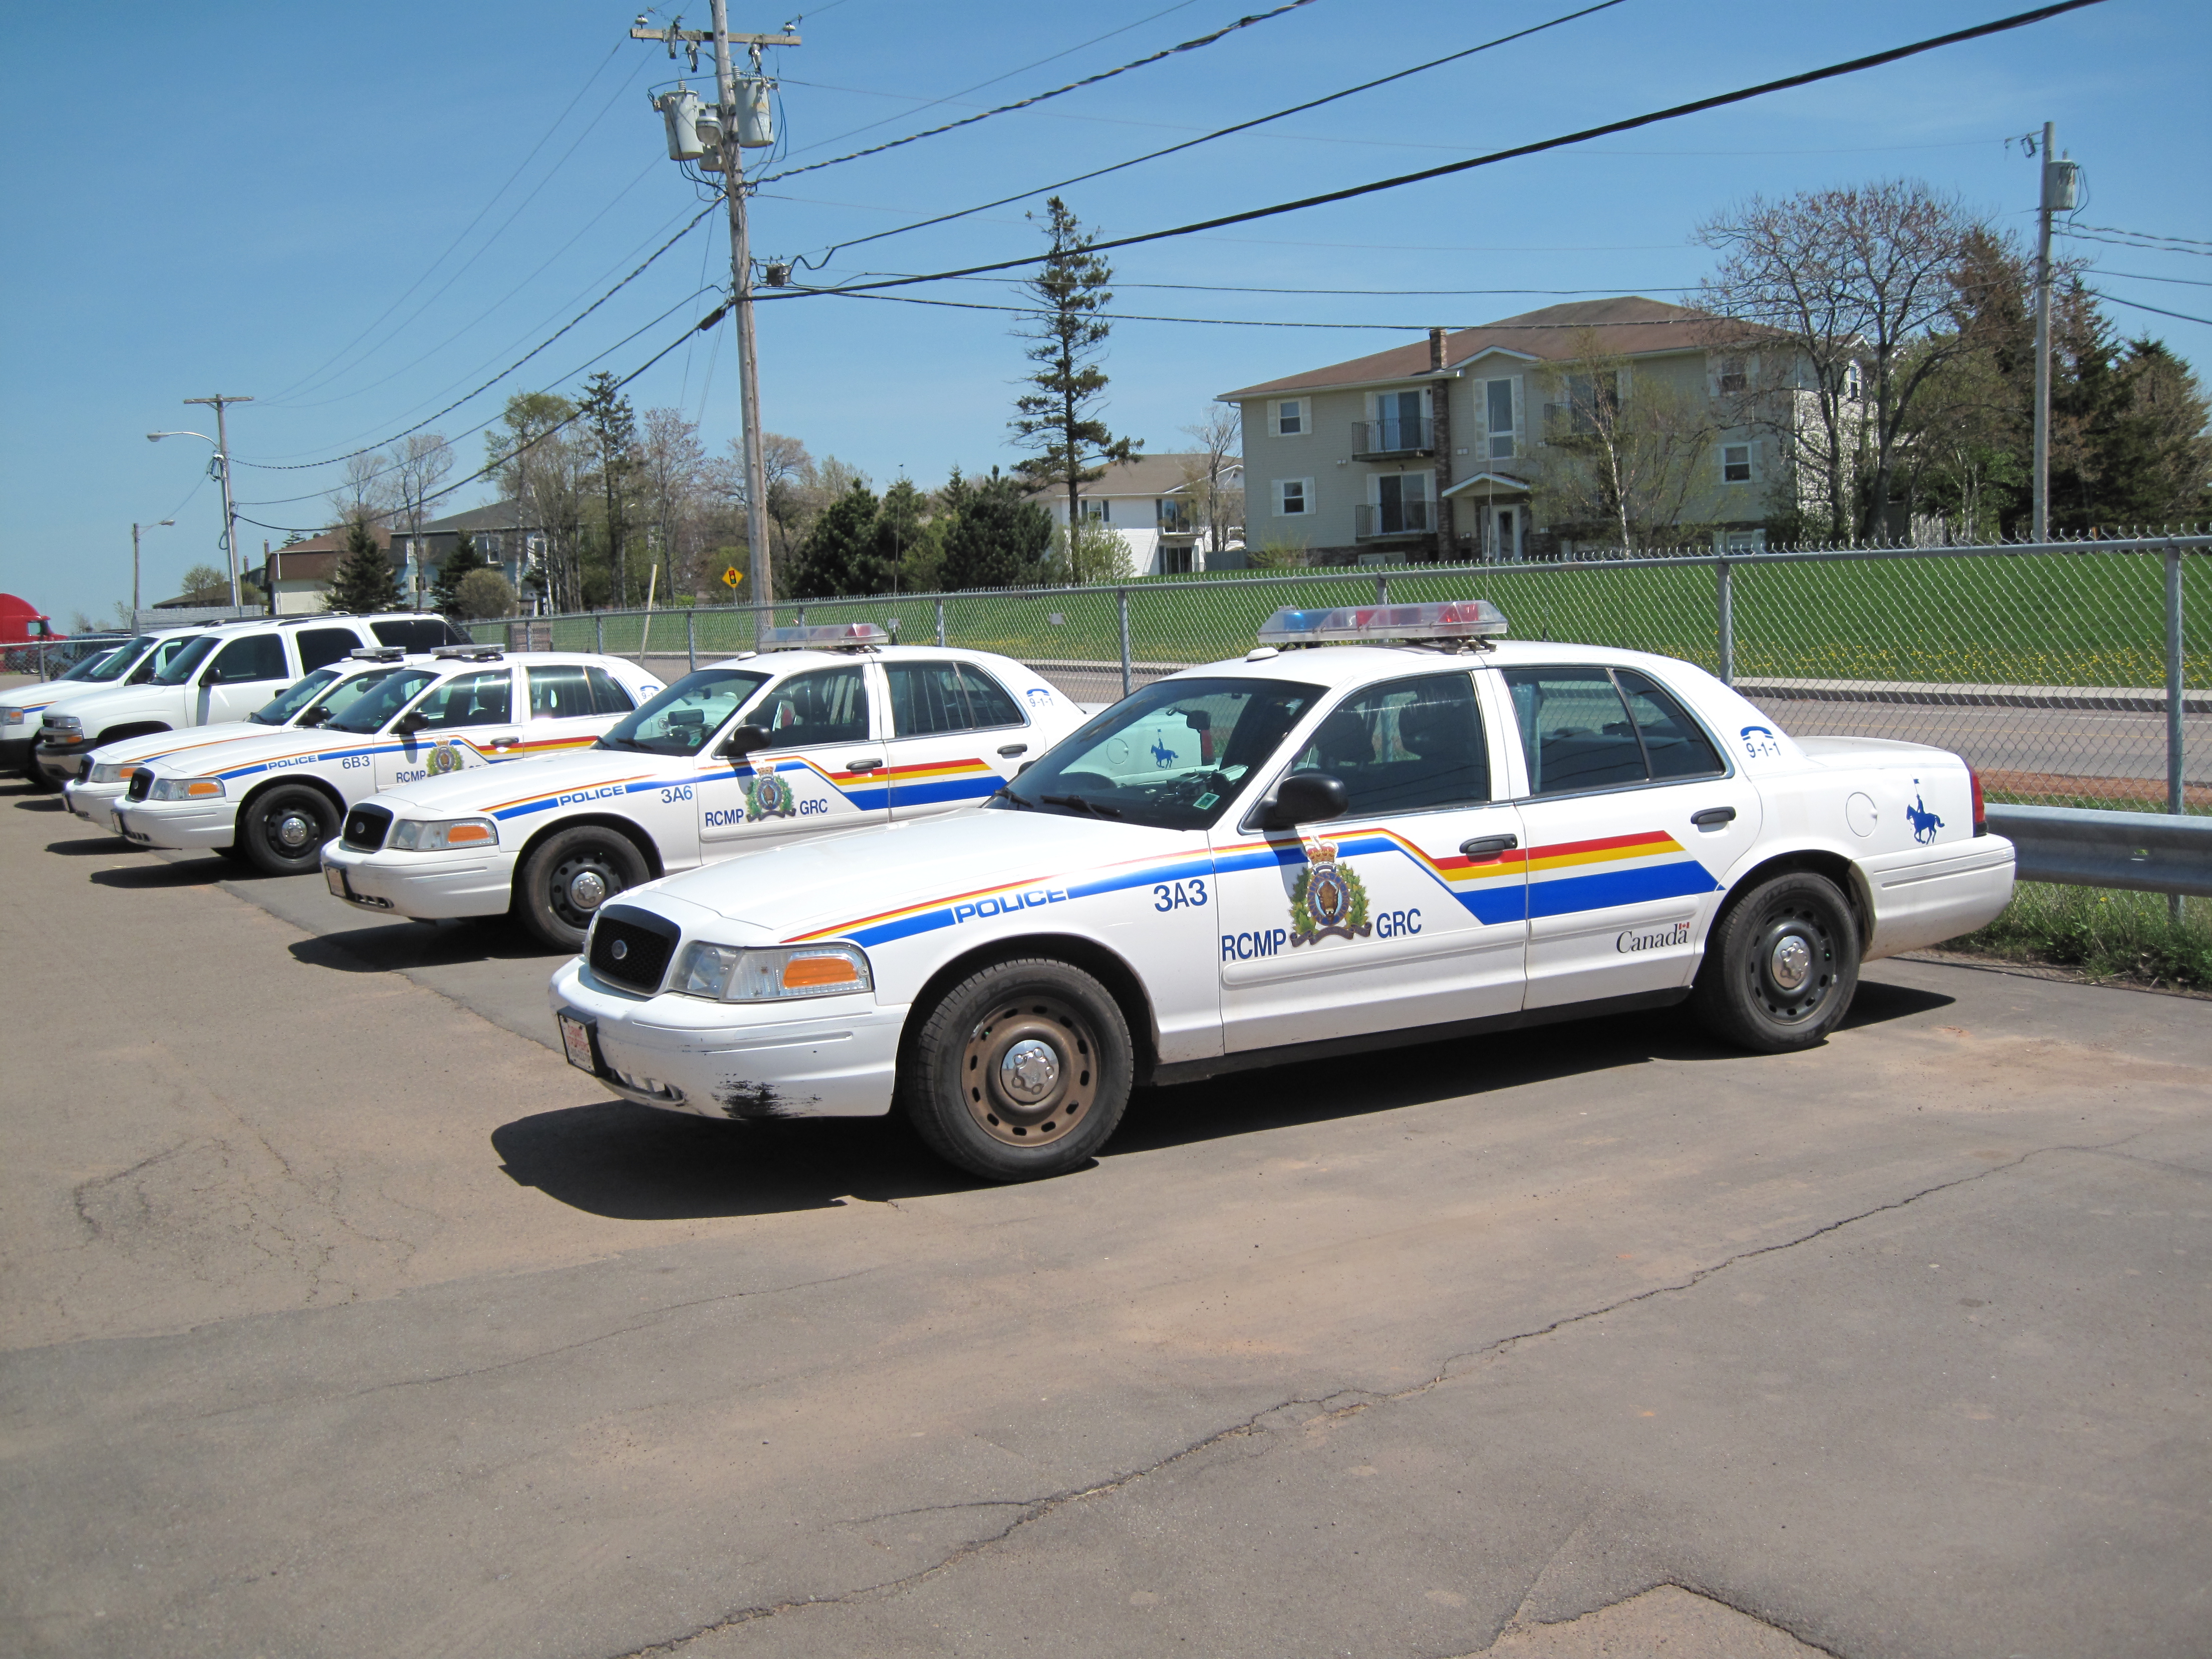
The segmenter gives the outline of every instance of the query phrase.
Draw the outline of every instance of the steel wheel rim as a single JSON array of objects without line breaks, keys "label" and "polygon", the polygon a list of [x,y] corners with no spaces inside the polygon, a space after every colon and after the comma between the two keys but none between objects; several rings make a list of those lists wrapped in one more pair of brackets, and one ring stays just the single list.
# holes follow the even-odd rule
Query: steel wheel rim
[{"label": "steel wheel rim", "polygon": [[[550,876],[548,896],[551,910],[564,923],[580,933],[588,927],[598,908],[623,889],[624,884],[606,855],[595,850],[573,854],[556,866]],[[597,899],[588,899],[588,891],[577,891],[595,878],[601,888]]]},{"label": "steel wheel rim", "polygon": [[[1096,1102],[1099,1077],[1099,1044],[1090,1022],[1066,1000],[1045,994],[1001,998],[975,1024],[962,1052],[959,1085],[963,1105],[983,1133],[1009,1147],[1033,1149],[1056,1143],[1085,1118]],[[1042,1065],[1036,1047],[1050,1051],[1050,1066]],[[1023,1100],[1015,1089],[1036,1097]]]},{"label": "steel wheel rim", "polygon": [[1761,923],[1750,953],[1748,974],[1752,995],[1769,1018],[1782,1024],[1802,1024],[1817,1018],[1827,1005],[1838,982],[1838,970],[1834,939],[1822,919],[1810,904],[1790,904],[1770,911]]},{"label": "steel wheel rim", "polygon": [[270,828],[270,838],[277,851],[287,857],[297,858],[313,837],[318,826],[304,809],[291,808],[272,817]]}]

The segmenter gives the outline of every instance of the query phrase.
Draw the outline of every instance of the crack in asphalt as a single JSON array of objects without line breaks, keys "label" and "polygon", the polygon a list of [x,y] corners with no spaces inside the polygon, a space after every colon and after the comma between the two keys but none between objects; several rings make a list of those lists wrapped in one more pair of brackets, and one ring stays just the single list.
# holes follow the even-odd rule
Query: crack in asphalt
[{"label": "crack in asphalt", "polygon": [[[1936,1182],[1901,1197],[1820,1225],[1791,1239],[1737,1252],[1676,1282],[1650,1289],[1448,1357],[1432,1376],[1389,1395],[1351,1389],[1280,1400],[1146,1464],[1086,1486],[1023,1499],[980,1499],[849,1518],[841,1524],[858,1525],[933,1510],[1012,1507],[1018,1511],[997,1531],[964,1541],[936,1562],[904,1574],[831,1594],[797,1597],[741,1607],[680,1635],[609,1656],[609,1659],[664,1659],[706,1638],[808,1607],[835,1606],[897,1592],[923,1583],[1003,1542],[1018,1530],[1075,1503],[1109,1496],[1218,1446],[1257,1432],[1268,1419],[1303,1407],[1316,1408],[1302,1424],[1349,1419],[1369,1409],[1418,1398],[1456,1378],[1457,1368],[1471,1361],[1494,1362],[1521,1345],[1658,1297],[1686,1292],[1731,1267],[1802,1246],[1863,1222],[2020,1168],[2033,1158],[2056,1153],[2107,1154],[2148,1133],[2147,1129],[2102,1144],[2045,1146],[1949,1181]],[[1781,1630],[1789,1628],[1698,1585],[1679,1585]]]}]

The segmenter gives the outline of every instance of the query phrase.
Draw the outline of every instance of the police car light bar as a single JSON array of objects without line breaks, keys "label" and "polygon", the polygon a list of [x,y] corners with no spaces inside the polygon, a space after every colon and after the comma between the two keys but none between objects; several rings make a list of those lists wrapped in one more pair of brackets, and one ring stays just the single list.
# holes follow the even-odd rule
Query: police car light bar
[{"label": "police car light bar", "polygon": [[358,647],[349,653],[350,659],[358,661],[374,663],[392,663],[403,660],[407,653],[404,647],[398,646]]},{"label": "police car light bar", "polygon": [[1507,619],[1494,604],[1482,599],[1454,601],[1346,607],[1323,611],[1279,610],[1258,631],[1261,643],[1282,647],[1327,642],[1474,639],[1504,635],[1508,630]]},{"label": "police car light bar", "polygon": [[762,651],[805,648],[829,650],[864,648],[892,643],[892,636],[881,627],[870,622],[852,623],[771,628],[762,630],[759,647]]},{"label": "police car light bar", "polygon": [[432,654],[437,659],[467,661],[498,661],[503,659],[504,647],[495,644],[477,643],[465,646],[447,646],[437,648]]}]

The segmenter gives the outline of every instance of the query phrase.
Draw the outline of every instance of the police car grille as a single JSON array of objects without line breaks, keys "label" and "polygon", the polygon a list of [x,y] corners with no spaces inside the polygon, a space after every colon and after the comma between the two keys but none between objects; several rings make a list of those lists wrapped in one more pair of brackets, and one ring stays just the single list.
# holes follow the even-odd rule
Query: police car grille
[{"label": "police car grille", "polygon": [[392,815],[387,809],[362,805],[353,809],[346,818],[342,833],[342,844],[356,850],[372,852],[380,849],[391,825]]},{"label": "police car grille", "polygon": [[678,941],[678,930],[672,925],[633,910],[617,914],[611,910],[600,913],[592,935],[590,963],[595,973],[616,982],[647,993],[658,992]]},{"label": "police car grille", "polygon": [[126,788],[127,798],[134,802],[145,800],[149,798],[154,777],[150,770],[142,768],[133,771],[130,776]]}]

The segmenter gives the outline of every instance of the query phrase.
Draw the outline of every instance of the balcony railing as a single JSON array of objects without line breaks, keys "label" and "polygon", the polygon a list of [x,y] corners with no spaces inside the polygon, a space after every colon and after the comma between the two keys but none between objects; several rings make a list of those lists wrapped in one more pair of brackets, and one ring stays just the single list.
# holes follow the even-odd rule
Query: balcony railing
[{"label": "balcony railing", "polygon": [[1432,422],[1425,417],[1401,416],[1352,422],[1353,458],[1361,459],[1433,453]]},{"label": "balcony railing", "polygon": [[1355,538],[1364,540],[1426,534],[1437,529],[1435,504],[1425,499],[1371,505],[1358,505],[1355,514]]}]

